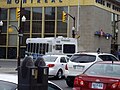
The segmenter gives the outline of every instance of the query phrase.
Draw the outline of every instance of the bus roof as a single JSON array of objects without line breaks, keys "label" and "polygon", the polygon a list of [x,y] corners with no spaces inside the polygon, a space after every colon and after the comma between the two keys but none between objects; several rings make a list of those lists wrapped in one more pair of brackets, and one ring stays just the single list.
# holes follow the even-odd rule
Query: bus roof
[{"label": "bus roof", "polygon": [[44,38],[27,38],[26,43],[26,44],[31,43],[51,43],[49,42],[54,43],[52,42],[61,43],[59,42],[68,43],[77,43],[77,39],[76,38],[72,38],[62,37],[56,37],[58,38],[52,37],[48,37]]}]

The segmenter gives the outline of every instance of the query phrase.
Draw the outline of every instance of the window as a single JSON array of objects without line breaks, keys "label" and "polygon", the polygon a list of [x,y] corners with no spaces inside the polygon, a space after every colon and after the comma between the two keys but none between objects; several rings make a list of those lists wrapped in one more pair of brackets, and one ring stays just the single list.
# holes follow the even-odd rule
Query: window
[{"label": "window", "polygon": [[60,59],[60,63],[67,63],[65,57],[61,57]]},{"label": "window", "polygon": [[11,8],[10,11],[10,20],[16,20],[17,16],[16,18],[16,8]]},{"label": "window", "polygon": [[17,41],[18,35],[16,34],[9,34],[9,39],[8,37],[9,41],[8,39],[8,45],[11,46],[17,46]]},{"label": "window", "polygon": [[45,20],[55,20],[55,7],[48,7],[46,8],[45,9]]},{"label": "window", "polygon": [[32,24],[32,33],[39,33],[40,34],[42,30],[42,21],[33,21]]},{"label": "window", "polygon": [[32,19],[35,20],[42,20],[42,8],[33,8],[33,12],[32,10],[33,14]]},{"label": "window", "polygon": [[0,47],[0,58],[6,58],[6,47]]},{"label": "window", "polygon": [[8,54],[7,55],[9,56],[6,56],[10,59],[12,59],[16,58],[17,54],[17,48],[15,47],[9,47],[8,50]]},{"label": "window", "polygon": [[45,33],[54,33],[55,27],[55,21],[45,21]]},{"label": "window", "polygon": [[7,9],[3,9],[2,7],[0,14],[1,12],[1,20],[7,20]]},{"label": "window", "polygon": [[72,45],[66,44],[64,44],[63,47],[63,53],[75,53],[75,45],[73,44],[74,45],[70,44]]},{"label": "window", "polygon": [[77,54],[75,55],[71,58],[72,63],[73,62],[83,63],[94,62],[96,58],[97,57],[93,55],[81,54]]},{"label": "window", "polygon": [[56,50],[62,50],[62,45],[56,45]]},{"label": "window", "polygon": [[116,58],[110,55],[100,55],[99,57],[104,61],[118,61]]},{"label": "window", "polygon": [[6,34],[1,34],[0,37],[2,40],[0,40],[0,45],[6,45]]},{"label": "window", "polygon": [[58,57],[52,56],[50,56],[44,55],[43,58],[46,62],[55,62]]}]

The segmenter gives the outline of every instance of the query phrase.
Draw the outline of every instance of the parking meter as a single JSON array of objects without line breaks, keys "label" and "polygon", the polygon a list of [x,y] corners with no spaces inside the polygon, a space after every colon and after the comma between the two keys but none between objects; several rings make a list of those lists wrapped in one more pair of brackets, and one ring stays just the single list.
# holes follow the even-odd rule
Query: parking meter
[{"label": "parking meter", "polygon": [[21,65],[21,69],[19,70],[21,70],[21,74],[23,78],[26,78],[28,70],[28,68],[35,66],[34,65],[33,61],[31,57],[26,57],[23,61]]},{"label": "parking meter", "polygon": [[23,59],[25,60],[23,60],[21,65],[18,69],[18,90],[38,90],[36,89],[37,87],[37,78],[36,80],[34,72],[36,69],[34,65],[34,63],[31,57],[29,56],[28,56]]},{"label": "parking meter", "polygon": [[48,72],[49,68],[47,67],[43,58],[42,57],[38,57],[35,62],[36,63],[34,63],[37,68],[38,68],[37,81],[39,88],[39,90],[48,90]]}]

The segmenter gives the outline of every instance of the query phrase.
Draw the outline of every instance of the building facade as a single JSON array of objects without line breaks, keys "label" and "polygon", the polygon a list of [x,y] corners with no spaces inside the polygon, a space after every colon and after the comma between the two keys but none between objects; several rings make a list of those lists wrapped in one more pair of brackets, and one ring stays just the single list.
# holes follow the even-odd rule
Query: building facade
[{"label": "building facade", "polygon": [[[78,39],[78,41],[79,51],[84,51],[82,50],[91,51],[96,51],[97,48],[102,48],[100,49],[104,52],[111,52],[111,50],[116,49],[116,50],[120,49],[120,30],[119,32],[120,26],[120,21],[119,23],[120,17],[120,1],[118,0],[67,0],[22,0],[22,16],[23,14],[26,18],[26,22],[22,23],[22,29],[23,35],[21,49],[21,56],[24,57],[26,48],[26,39],[30,37],[58,37],[56,36],[72,37],[72,28],[75,27],[76,36],[74,37]],[[17,58],[18,54],[18,31],[13,28],[13,32],[10,33],[8,30],[10,25],[13,25],[19,28],[19,21],[16,14],[16,8],[20,7],[20,2],[21,0],[0,0],[0,21],[2,21],[4,26],[0,26],[0,28],[2,31],[0,35],[0,58],[8,58],[10,59]],[[69,16],[67,16],[67,18],[66,22],[62,22],[62,12],[64,11],[74,17],[75,17],[75,24],[73,19]]]}]

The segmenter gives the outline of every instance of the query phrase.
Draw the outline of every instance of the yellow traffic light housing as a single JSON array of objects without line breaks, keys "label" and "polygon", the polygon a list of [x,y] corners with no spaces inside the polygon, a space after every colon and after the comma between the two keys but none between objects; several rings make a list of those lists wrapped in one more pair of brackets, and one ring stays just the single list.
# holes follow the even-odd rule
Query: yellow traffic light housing
[{"label": "yellow traffic light housing", "polygon": [[63,11],[62,14],[62,22],[66,22],[67,17],[67,13]]},{"label": "yellow traffic light housing", "polygon": [[16,8],[16,19],[18,20],[20,17],[20,8]]}]

